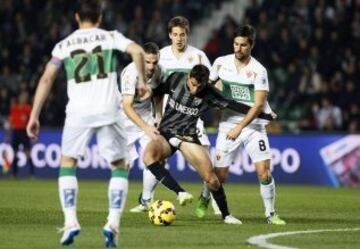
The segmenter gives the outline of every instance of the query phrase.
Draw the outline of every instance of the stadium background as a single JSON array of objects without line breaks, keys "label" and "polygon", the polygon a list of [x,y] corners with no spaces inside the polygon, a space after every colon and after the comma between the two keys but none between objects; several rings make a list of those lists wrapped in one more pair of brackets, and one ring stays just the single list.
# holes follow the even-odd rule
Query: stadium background
[{"label": "stadium background", "polygon": [[[304,0],[292,1],[199,1],[179,0],[173,1],[106,1],[102,27],[106,29],[116,29],[140,44],[152,40],[161,47],[168,44],[167,21],[176,14],[188,17],[191,22],[190,44],[205,50],[212,63],[217,56],[232,53],[232,34],[237,25],[247,23],[254,25],[257,31],[256,45],[253,54],[268,70],[271,87],[270,104],[280,117],[268,127],[270,138],[273,149],[273,172],[281,183],[298,183],[340,186],[358,186],[360,181],[359,145],[356,136],[348,136],[360,132],[360,59],[360,1],[339,0],[325,1]],[[0,114],[1,126],[6,128],[10,109],[21,93],[27,93],[31,102],[40,75],[49,58],[53,45],[77,28],[72,14],[77,2],[56,0],[50,1],[16,1],[4,0],[0,6],[0,29],[2,36],[0,43]],[[59,138],[65,114],[66,94],[65,73],[60,73],[41,114],[42,130],[51,135],[38,143],[46,146],[41,150],[33,151],[36,177],[55,177],[59,156]],[[241,182],[257,182],[253,168],[245,166],[248,158],[241,152],[238,161],[232,167],[230,181]],[[181,180],[197,180],[196,175],[188,165],[184,165],[180,158],[174,161],[177,177]],[[204,118],[214,145],[219,117],[219,112],[209,111]],[[0,150],[1,154],[7,153],[11,162],[14,158],[14,151],[9,144],[11,131],[2,128]],[[106,164],[99,173],[95,162],[91,161],[84,171],[84,177],[95,178],[106,178]],[[26,156],[20,150],[18,154],[19,176],[28,176]],[[137,161],[131,175],[132,179],[141,179],[142,164]],[[124,56],[119,59],[120,65],[119,72],[130,60]],[[326,148],[338,152],[329,159],[329,153],[323,153]],[[89,149],[88,158],[97,157],[97,151]],[[2,156],[1,165],[6,164]],[[323,173],[312,174],[317,171]]]},{"label": "stadium background", "polygon": [[[273,239],[272,242],[286,246],[277,248],[302,248],[317,249],[360,248],[359,224],[360,146],[360,61],[360,0],[224,0],[130,0],[114,1],[106,0],[103,28],[118,30],[137,42],[155,41],[160,47],[168,44],[166,23],[172,16],[181,15],[188,17],[191,23],[190,44],[205,50],[212,63],[216,57],[232,52],[232,33],[238,24],[250,23],[257,28],[257,39],[253,55],[268,68],[271,89],[270,104],[280,117],[269,128],[273,157],[273,171],[277,186],[277,210],[288,223],[284,228],[264,225],[263,210],[254,168],[244,152],[239,153],[239,159],[231,168],[230,183],[225,186],[231,212],[245,223],[240,227],[227,226],[211,212],[201,221],[194,216],[194,205],[179,207],[173,193],[161,187],[157,189],[155,197],[171,201],[176,204],[178,216],[173,226],[161,228],[150,225],[146,215],[132,214],[127,210],[137,204],[138,195],[141,190],[141,163],[137,163],[131,170],[129,191],[120,235],[120,248],[172,249],[259,248],[246,242],[249,238],[260,234],[293,232],[306,230],[310,232],[325,229],[329,232],[289,236]],[[0,0],[0,164],[3,168],[0,174],[0,248],[13,249],[37,249],[60,248],[55,228],[63,222],[59,203],[56,179],[60,149],[59,145],[66,101],[65,73],[60,73],[42,112],[41,119],[42,130],[39,142],[33,145],[35,177],[29,177],[28,163],[23,151],[18,152],[19,177],[14,180],[9,171],[4,173],[4,151],[11,162],[14,156],[7,124],[10,109],[21,93],[28,93],[30,104],[41,73],[49,59],[53,45],[77,27],[73,17],[75,1],[59,0]],[[107,214],[106,179],[110,176],[106,164],[98,154],[93,140],[87,156],[79,162],[80,191],[78,211],[83,231],[72,248],[102,248],[103,243],[100,231]],[[172,171],[190,193],[196,195],[201,189],[197,174],[176,155],[170,162]],[[212,144],[214,144],[219,113],[210,111],[205,118]],[[121,68],[129,62],[129,57],[120,57]]]}]

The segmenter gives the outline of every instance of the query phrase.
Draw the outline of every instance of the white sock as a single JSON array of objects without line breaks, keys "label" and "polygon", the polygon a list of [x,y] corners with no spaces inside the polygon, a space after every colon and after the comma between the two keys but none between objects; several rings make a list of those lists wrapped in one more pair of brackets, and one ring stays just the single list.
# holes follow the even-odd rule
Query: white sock
[{"label": "white sock", "polygon": [[154,195],[154,191],[158,183],[157,179],[155,177],[151,172],[151,171],[146,168],[144,168],[143,173],[143,184],[142,199],[145,200],[153,199]]},{"label": "white sock", "polygon": [[78,190],[78,182],[76,176],[60,176],[58,179],[58,183],[59,195],[62,208],[64,214],[65,222],[65,226],[68,226],[79,225],[76,213],[77,198]]},{"label": "white sock", "polygon": [[108,221],[112,226],[113,227],[118,230],[119,229],[121,216],[126,202],[126,199],[128,191],[128,179],[123,177],[112,177],[110,180],[108,189],[109,209],[109,214],[107,219]]},{"label": "white sock", "polygon": [[275,183],[274,178],[272,178],[271,183],[266,185],[264,185],[260,183],[260,191],[263,201],[265,209],[265,215],[266,217],[270,216],[271,213],[275,212]]},{"label": "white sock", "polygon": [[201,193],[202,197],[207,198],[211,197],[210,196],[210,191],[208,187],[206,182],[204,182],[203,187],[203,189]]}]

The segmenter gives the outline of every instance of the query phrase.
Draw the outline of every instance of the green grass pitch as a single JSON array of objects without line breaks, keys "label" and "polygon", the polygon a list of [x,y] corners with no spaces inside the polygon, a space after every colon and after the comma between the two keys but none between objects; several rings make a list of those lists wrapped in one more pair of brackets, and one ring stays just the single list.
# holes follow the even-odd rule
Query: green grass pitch
[{"label": "green grass pitch", "polygon": [[[277,211],[288,223],[289,225],[278,227],[265,224],[262,201],[259,194],[259,189],[258,185],[229,184],[225,186],[231,213],[243,221],[243,225],[229,225],[223,224],[219,216],[214,216],[211,211],[203,220],[197,219],[194,214],[194,203],[184,207],[178,205],[175,194],[162,187],[158,187],[156,198],[168,200],[175,204],[177,212],[177,218],[171,226],[165,227],[157,227],[150,224],[146,213],[132,214],[127,210],[137,204],[137,198],[142,185],[138,182],[131,182],[127,201],[121,224],[121,229],[118,248],[154,249],[163,248],[179,249],[192,248],[219,248],[223,249],[246,248],[259,248],[245,242],[250,237],[262,234],[293,231],[321,229],[360,228],[360,189],[336,189],[320,187],[277,185]],[[57,185],[57,180],[24,180],[0,179],[0,248],[9,249],[43,249],[64,248],[59,244],[60,234],[56,234],[56,227],[61,227],[63,219],[58,198]],[[78,215],[82,228],[81,233],[69,248],[80,248],[93,249],[104,248],[101,231],[106,219],[107,211],[107,181],[88,181],[79,179],[80,193],[78,199]],[[312,234],[301,234],[270,239],[269,242],[288,247],[316,249],[360,248],[360,230],[344,232],[328,232]],[[201,184],[182,183],[184,187],[196,197],[201,189]]]}]

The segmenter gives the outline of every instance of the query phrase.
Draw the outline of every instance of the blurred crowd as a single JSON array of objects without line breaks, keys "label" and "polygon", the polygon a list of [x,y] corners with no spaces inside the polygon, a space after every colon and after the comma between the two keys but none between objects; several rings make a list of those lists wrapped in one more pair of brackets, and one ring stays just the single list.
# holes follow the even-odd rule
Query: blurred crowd
[{"label": "blurred crowd", "polygon": [[[266,0],[262,1],[252,0],[241,23],[254,25],[257,30],[257,39],[253,54],[268,70],[271,87],[270,102],[279,117],[279,129],[283,131],[345,131],[360,132],[360,0]],[[32,97],[41,73],[49,59],[52,49],[57,42],[72,32],[76,27],[73,13],[76,6],[76,1],[54,0],[3,0],[0,6],[0,122],[8,117],[11,105],[16,103],[18,96],[25,92]],[[218,9],[222,1],[210,0],[154,0],[106,1],[102,27],[106,29],[116,29],[135,41],[141,44],[147,41],[154,41],[161,47],[168,44],[167,21],[175,15],[187,16],[193,26],[200,18],[208,17],[213,10]],[[65,104],[67,100],[65,74],[60,73],[41,115],[41,125],[59,127],[63,125]],[[215,58],[232,52],[232,33],[239,23],[229,16],[219,30],[214,30],[204,49],[212,63]],[[124,57],[119,59],[122,66],[129,62],[129,58]]]},{"label": "blurred crowd", "polygon": [[[245,16],[242,22],[254,25],[257,31],[256,43],[253,54],[268,70],[271,89],[270,104],[279,116],[281,129],[287,131],[341,131],[360,132],[360,0],[353,0],[266,0],[259,4],[260,1],[252,0],[251,5],[246,11]],[[232,35],[234,30],[238,25],[232,17],[227,17],[221,28],[214,31],[204,50],[213,61],[217,56],[232,53]]]},{"label": "blurred crowd", "polygon": [[[77,28],[73,12],[76,8],[76,1],[54,0],[2,0],[0,6],[0,31],[1,35],[0,50],[0,124],[8,117],[10,106],[16,102],[17,97],[23,92],[28,92],[32,97],[42,71],[50,58],[51,52],[56,43],[68,35]],[[213,0],[200,0],[196,1],[186,0],[139,0],[117,1],[106,0],[104,4],[104,12],[102,28],[111,30],[115,29],[123,33],[131,39],[141,44],[147,41],[154,41],[161,47],[168,44],[167,23],[174,15],[181,15],[188,17],[193,23],[210,13],[212,9],[218,8],[219,1]],[[64,108],[67,100],[66,93],[66,83],[64,73],[60,73],[42,112],[40,119],[43,126],[62,126],[65,117]],[[120,69],[129,62],[129,58],[120,58]]]}]

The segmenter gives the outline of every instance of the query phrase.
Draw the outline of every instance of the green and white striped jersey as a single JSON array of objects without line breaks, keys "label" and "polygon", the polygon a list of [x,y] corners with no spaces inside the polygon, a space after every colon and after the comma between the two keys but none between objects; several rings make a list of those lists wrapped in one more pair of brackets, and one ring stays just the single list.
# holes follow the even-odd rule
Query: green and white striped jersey
[{"label": "green and white striped jersey", "polygon": [[[222,93],[228,98],[245,104],[252,107],[254,104],[255,90],[262,90],[269,91],[269,85],[266,68],[252,56],[247,66],[241,68],[238,73],[235,63],[235,54],[231,54],[224,56],[218,57],[213,64],[210,74],[210,80],[213,81],[220,79],[222,83]],[[230,110],[223,110],[222,121],[232,123],[238,123],[243,119],[244,115]],[[257,118],[252,121],[252,124],[268,124],[269,121]],[[271,113],[271,109],[267,101],[262,111],[267,114]]]},{"label": "green and white striped jersey", "polygon": [[160,58],[159,63],[166,77],[170,75],[171,73],[176,72],[182,72],[189,73],[193,66],[200,64],[207,66],[210,71],[211,65],[209,60],[204,52],[192,46],[188,45],[182,55],[178,59],[174,54],[170,46],[163,47],[160,51]]},{"label": "green and white striped jersey", "polygon": [[104,125],[113,123],[117,121],[119,117],[119,110],[120,106],[119,101],[120,94],[118,90],[116,70],[117,66],[116,51],[125,52],[128,45],[133,42],[116,31],[107,31],[97,28],[91,28],[87,29],[78,29],[56,45],[52,52],[52,59],[50,62],[61,64],[63,62],[67,78],[67,92],[69,100],[66,109],[66,122],[71,125],[78,126],[87,126],[91,127]]}]

